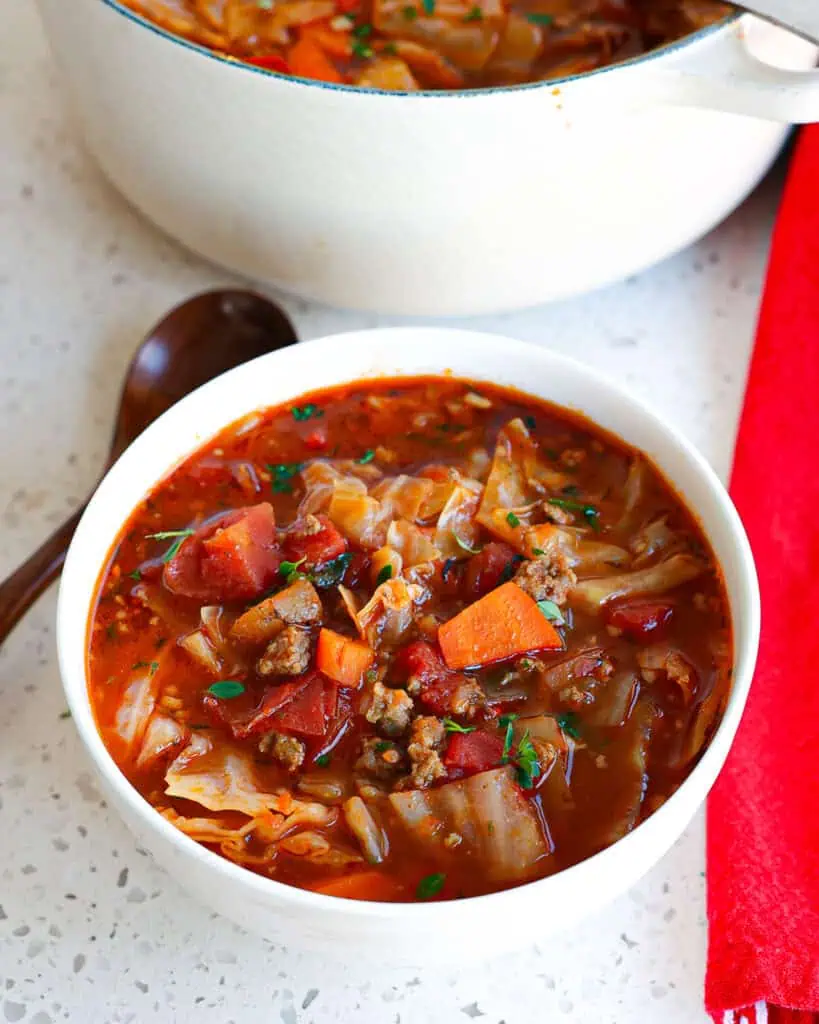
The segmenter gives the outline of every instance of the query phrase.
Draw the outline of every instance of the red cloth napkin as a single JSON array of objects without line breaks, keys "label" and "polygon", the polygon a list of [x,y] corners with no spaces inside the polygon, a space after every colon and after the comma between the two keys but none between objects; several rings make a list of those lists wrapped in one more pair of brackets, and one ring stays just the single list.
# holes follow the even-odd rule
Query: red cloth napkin
[{"label": "red cloth napkin", "polygon": [[762,640],[756,676],[734,747],[708,802],[707,837],[709,947],[705,1006],[719,1024],[819,1024],[819,491],[819,125],[804,130],[796,149],[777,224],[736,450],[731,489],[755,553],[762,591]]}]

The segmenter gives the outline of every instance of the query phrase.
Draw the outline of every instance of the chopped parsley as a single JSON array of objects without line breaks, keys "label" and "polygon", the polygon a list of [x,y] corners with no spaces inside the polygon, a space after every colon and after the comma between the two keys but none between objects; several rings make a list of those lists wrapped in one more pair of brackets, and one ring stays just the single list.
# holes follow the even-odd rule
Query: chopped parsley
[{"label": "chopped parsley", "polygon": [[447,583],[450,574],[457,564],[457,559],[450,557],[445,560],[442,567],[441,572],[442,582]]},{"label": "chopped parsley", "polygon": [[532,550],[532,554],[536,556],[542,556],[546,553],[543,549],[539,548],[533,548]]},{"label": "chopped parsley", "polygon": [[374,669],[369,669],[365,674],[365,681],[373,685],[378,679],[378,672]]},{"label": "chopped parsley", "polygon": [[132,671],[137,671],[143,669],[149,669],[151,676],[155,673],[159,667],[159,663],[155,661],[150,662],[139,660],[132,665]]},{"label": "chopped parsley", "polygon": [[523,735],[518,745],[515,755],[518,782],[523,789],[533,789],[534,781],[540,774],[541,770],[536,751],[527,730]]},{"label": "chopped parsley", "polygon": [[415,20],[418,16],[418,9],[414,6],[408,5],[403,7],[402,11],[403,15],[406,20],[411,21]]},{"label": "chopped parsley", "polygon": [[507,522],[511,527],[515,528],[520,525],[520,520],[518,516],[514,513],[510,511],[506,517]]},{"label": "chopped parsley", "polygon": [[330,763],[331,757],[330,753],[324,753],[315,758],[315,764],[321,767],[325,767]]},{"label": "chopped parsley", "polygon": [[355,460],[358,464],[363,465],[370,463],[374,459],[375,455],[375,451],[372,449],[367,449],[362,456]]},{"label": "chopped parsley", "polygon": [[558,726],[564,733],[572,738],[577,739],[580,734],[578,717],[576,713],[569,711],[557,717],[556,721]]},{"label": "chopped parsley", "polygon": [[236,697],[245,692],[245,687],[243,683],[233,680],[222,680],[214,683],[209,686],[207,692],[220,699],[231,699]]},{"label": "chopped parsley", "polygon": [[528,429],[532,430],[536,428],[536,421],[534,416],[528,415],[524,417],[524,421],[525,425]]},{"label": "chopped parsley", "polygon": [[599,518],[600,512],[594,506],[573,500],[556,498],[549,498],[548,502],[553,505],[566,510],[571,511],[579,512],[590,526],[597,532],[600,528]]},{"label": "chopped parsley", "polygon": [[141,581],[142,577],[141,571],[138,569],[136,569],[126,574],[128,578],[132,579],[136,581]]},{"label": "chopped parsley", "polygon": [[424,10],[426,14],[432,16],[435,12],[435,0],[422,0],[422,5]]},{"label": "chopped parsley", "polygon": [[502,715],[499,719],[499,724],[501,728],[505,728],[505,733],[501,761],[504,765],[509,762],[514,736],[514,723],[518,716],[513,713]]},{"label": "chopped parsley", "polygon": [[470,554],[475,555],[480,553],[481,548],[475,548],[471,547],[468,543],[455,534],[455,539],[457,543],[462,549]]},{"label": "chopped parsley", "polygon": [[391,563],[388,563],[382,567],[377,576],[376,585],[379,586],[392,578],[393,574],[393,567]]},{"label": "chopped parsley", "polygon": [[549,26],[553,24],[554,20],[554,16],[550,14],[534,12],[529,12],[525,17],[530,23],[543,26]]},{"label": "chopped parsley", "polygon": [[324,411],[320,409],[313,403],[308,403],[302,406],[295,406],[291,408],[291,414],[296,421],[302,422],[310,420],[312,418],[318,418],[324,416]]},{"label": "chopped parsley", "polygon": [[266,468],[271,473],[271,488],[274,493],[290,493],[292,490],[292,480],[304,467],[304,463],[281,463],[279,464],[267,464]]},{"label": "chopped parsley", "polygon": [[416,889],[416,898],[419,900],[427,900],[436,896],[441,892],[446,880],[446,874],[439,872],[428,875],[421,879]]},{"label": "chopped parsley", "polygon": [[162,562],[167,563],[176,555],[181,547],[184,540],[194,534],[194,530],[190,529],[170,531],[162,531],[157,533],[146,535],[146,539],[164,540],[173,539],[173,542],[162,557]]},{"label": "chopped parsley", "polygon": [[343,580],[346,571],[353,557],[352,552],[346,552],[325,563],[311,575],[312,582],[319,587],[328,588],[338,584]]},{"label": "chopped parsley", "polygon": [[374,751],[380,754],[392,749],[393,745],[390,741],[380,741],[374,745]]},{"label": "chopped parsley", "polygon": [[450,733],[468,734],[476,730],[476,726],[464,726],[450,718],[443,718],[442,723],[446,731]]},{"label": "chopped parsley", "polygon": [[358,38],[353,38],[351,48],[353,55],[361,59],[368,59],[372,57],[374,52],[372,48],[365,40]]},{"label": "chopped parsley", "polygon": [[298,579],[304,578],[304,574],[299,571],[298,567],[306,561],[306,556],[295,562],[285,560],[280,563],[279,567],[279,571],[285,582],[289,584]]},{"label": "chopped parsley", "polygon": [[547,619],[552,623],[556,625],[565,625],[565,620],[559,607],[554,601],[546,599],[537,602],[538,608]]},{"label": "chopped parsley", "polygon": [[463,18],[464,22],[472,22],[481,21],[483,18],[483,12],[481,7],[476,4],[470,10]]}]

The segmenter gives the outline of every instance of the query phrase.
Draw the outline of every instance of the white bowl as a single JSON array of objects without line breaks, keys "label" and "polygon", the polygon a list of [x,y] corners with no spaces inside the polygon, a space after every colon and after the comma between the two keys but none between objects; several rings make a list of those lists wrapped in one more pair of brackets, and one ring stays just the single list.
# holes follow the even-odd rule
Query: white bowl
[{"label": "white bowl", "polygon": [[[753,560],[744,530],[731,501],[710,467],[682,436],[621,389],[583,365],[529,344],[491,335],[442,329],[384,329],[328,337],[273,353],[227,373],[186,398],[155,422],[125,453],[101,483],[78,528],[66,560],[59,596],[58,643],[61,672],[72,716],[110,798],[140,842],[192,895],[244,926],[271,939],[337,956],[366,952],[391,965],[486,957],[570,926],[635,882],[676,840],[704,800],[726,758],[746,700],[754,668],[760,625],[759,593]],[[367,377],[443,373],[512,386],[580,412],[649,455],[696,513],[723,569],[734,623],[735,665],[733,687],[723,719],[706,753],[680,788],[658,811],[612,847],[555,876],[500,893],[446,903],[412,905],[357,902],[318,895],[263,878],[216,855],[175,829],[139,795],[117,768],[96,730],[88,698],[85,663],[87,624],[97,581],[117,534],[139,501],[178,463],[224,427],[253,410],[292,400],[306,391]]]},{"label": "white bowl", "polygon": [[157,225],[198,253],[260,282],[332,305],[405,314],[464,315],[513,309],[583,292],[637,272],[702,236],[737,206],[769,167],[787,135],[787,122],[819,120],[819,76],[814,45],[760,21],[734,18],[635,60],[572,79],[468,92],[398,94],[338,86],[272,75],[191,45],[138,18],[115,0],[37,0],[89,147],[112,182]]}]

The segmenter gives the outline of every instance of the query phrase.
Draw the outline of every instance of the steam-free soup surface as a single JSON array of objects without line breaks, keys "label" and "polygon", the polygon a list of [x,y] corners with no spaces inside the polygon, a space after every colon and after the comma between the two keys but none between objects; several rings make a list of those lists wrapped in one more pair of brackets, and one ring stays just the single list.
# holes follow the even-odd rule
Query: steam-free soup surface
[{"label": "steam-free soup surface", "polygon": [[398,91],[463,89],[515,84],[580,74],[635,56],[696,31],[725,17],[731,8],[715,0],[270,0],[123,0],[130,7],[178,35],[271,72],[324,81]]},{"label": "steam-free soup surface", "polygon": [[720,719],[730,682],[732,647],[728,607],[719,569],[694,517],[647,459],[574,415],[511,391],[447,378],[357,382],[251,416],[204,447],[157,486],[124,527],[100,582],[89,633],[89,689],[101,735],[120,768],[149,803],[179,829],[239,865],[290,884],[338,896],[400,901],[454,898],[498,890],[556,872],[616,842],[669,797],[695,765]]}]

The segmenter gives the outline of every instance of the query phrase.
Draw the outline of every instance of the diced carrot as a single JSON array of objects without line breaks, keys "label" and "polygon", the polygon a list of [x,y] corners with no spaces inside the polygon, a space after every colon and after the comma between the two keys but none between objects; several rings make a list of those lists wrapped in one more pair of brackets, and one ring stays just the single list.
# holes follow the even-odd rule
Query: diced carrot
[{"label": "diced carrot", "polygon": [[381,871],[371,870],[347,875],[311,886],[312,891],[326,895],[350,899],[369,900],[387,902],[400,902],[406,898],[406,888],[396,879]]},{"label": "diced carrot", "polygon": [[340,83],[344,80],[338,70],[318,44],[308,36],[304,35],[289,50],[287,59],[292,73],[299,77],[333,83]]},{"label": "diced carrot", "polygon": [[326,628],[322,628],[319,635],[317,650],[317,669],[327,677],[343,687],[357,688],[361,685],[365,672],[372,666],[375,656],[374,651],[365,644],[346,637]]},{"label": "diced carrot", "polygon": [[562,649],[563,644],[560,636],[542,613],[533,599],[512,581],[502,585],[468,607],[439,628],[438,639],[447,666],[452,670],[488,664],[532,651]]},{"label": "diced carrot", "polygon": [[323,23],[315,23],[304,27],[301,31],[301,39],[307,38],[313,41],[327,54],[333,57],[341,59],[350,58],[352,54],[352,35],[349,30],[339,31],[332,28],[324,21]]}]

